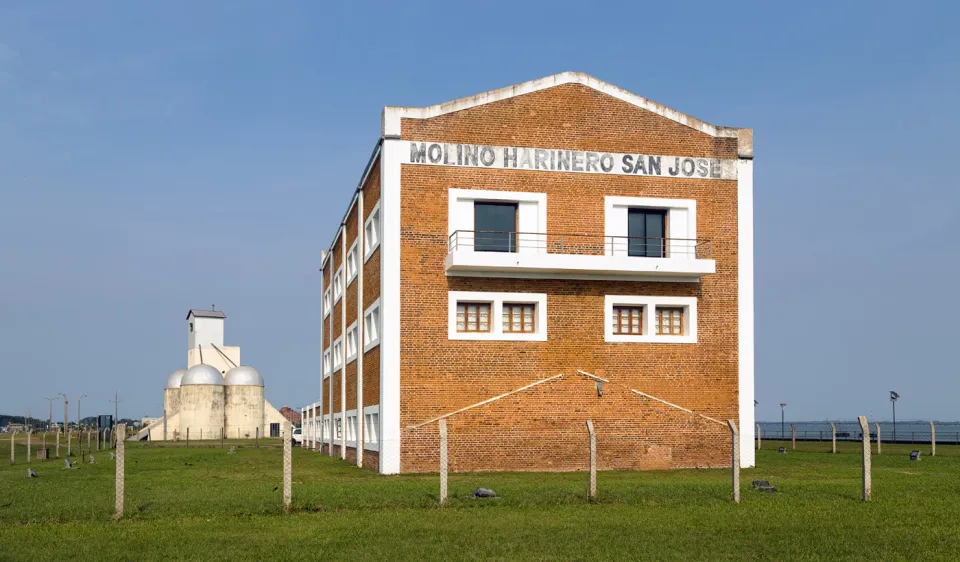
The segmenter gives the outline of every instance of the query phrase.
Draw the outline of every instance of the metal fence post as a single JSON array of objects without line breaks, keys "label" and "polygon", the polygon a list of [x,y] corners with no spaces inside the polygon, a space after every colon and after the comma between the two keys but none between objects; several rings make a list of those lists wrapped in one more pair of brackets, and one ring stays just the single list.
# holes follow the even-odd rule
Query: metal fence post
[{"label": "metal fence post", "polygon": [[737,426],[733,420],[728,420],[728,424],[731,434],[731,441],[732,445],[731,460],[733,499],[735,503],[740,503],[740,449],[739,444],[740,440]]},{"label": "metal fence post", "polygon": [[871,451],[869,427],[866,416],[859,416],[858,420],[862,430],[862,501],[871,501],[871,491],[872,486],[871,477]]},{"label": "metal fence post", "polygon": [[284,512],[288,514],[291,510],[292,497],[291,485],[292,487],[292,425],[288,422],[284,423],[283,450],[283,496]]},{"label": "metal fence post", "polygon": [[[125,447],[125,441],[118,438],[116,442],[116,457],[115,461],[116,465],[115,478],[115,511],[114,518],[119,519],[123,517],[124,511],[124,469]],[[116,427],[117,435],[125,435],[125,424],[120,424]]]},{"label": "metal fence post", "polygon": [[832,435],[832,453],[836,455],[836,427],[835,423],[831,423]]},{"label": "metal fence post", "polygon": [[589,435],[589,461],[590,465],[589,486],[589,498],[591,502],[596,500],[596,490],[597,486],[596,479],[596,437],[592,420],[587,420],[586,424]]},{"label": "metal fence post", "polygon": [[439,421],[439,431],[440,447],[439,451],[440,459],[440,504],[443,505],[446,503],[448,492],[448,446],[447,427],[445,418]]},{"label": "metal fence post", "polygon": [[879,423],[875,423],[876,430],[876,434],[877,454],[880,455],[881,453],[881,430],[880,425]]}]

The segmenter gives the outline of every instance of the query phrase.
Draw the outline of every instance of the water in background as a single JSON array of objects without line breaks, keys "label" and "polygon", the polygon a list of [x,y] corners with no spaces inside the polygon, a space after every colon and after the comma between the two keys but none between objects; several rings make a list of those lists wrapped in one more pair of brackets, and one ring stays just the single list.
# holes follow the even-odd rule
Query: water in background
[{"label": "water in background", "polygon": [[[831,429],[830,422],[794,422],[786,421],[783,427],[784,434],[781,436],[781,422],[759,422],[762,439],[791,439],[791,422],[796,426],[797,440],[831,440]],[[896,442],[901,443],[930,443],[931,434],[929,421],[898,421],[896,425]],[[937,443],[960,443],[960,422],[935,422]],[[861,429],[858,421],[833,421],[837,428],[838,440],[861,440]],[[871,439],[876,439],[876,423],[880,424],[882,442],[894,442],[894,426],[892,422],[884,421],[875,422],[871,421],[870,426]]]}]

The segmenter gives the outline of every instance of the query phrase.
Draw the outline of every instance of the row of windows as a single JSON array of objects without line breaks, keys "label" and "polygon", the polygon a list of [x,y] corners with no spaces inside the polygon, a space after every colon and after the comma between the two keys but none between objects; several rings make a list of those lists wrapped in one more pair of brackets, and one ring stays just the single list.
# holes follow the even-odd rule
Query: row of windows
[{"label": "row of windows", "polygon": [[[449,308],[449,320],[448,335],[451,340],[547,341],[547,295],[537,293],[503,293],[451,291],[448,296]],[[604,299],[605,342],[641,342],[696,343],[696,297],[673,297],[618,295],[606,295]]]},{"label": "row of windows", "polygon": [[[363,429],[364,439],[364,448],[376,450],[379,442],[379,411],[368,412],[364,413],[364,425]],[[346,418],[346,442],[356,442],[357,430],[357,421],[356,411],[348,411]],[[333,421],[333,437],[334,443],[344,438],[344,426],[341,413],[335,413]],[[329,441],[331,437],[330,426],[331,419],[327,416],[323,416],[321,441]],[[379,407],[373,407],[375,411]]]},{"label": "row of windows", "polygon": [[[369,260],[375,250],[379,247],[381,236],[380,207],[378,203],[365,223],[364,232],[364,263]],[[334,274],[331,286],[324,291],[323,300],[323,317],[329,315],[334,304],[340,301],[344,294],[343,269],[343,264]],[[345,261],[347,278],[346,285],[352,283],[358,275],[358,251],[356,240],[349,250]]]},{"label": "row of windows", "polygon": [[[327,348],[323,354],[323,372],[325,377],[344,366],[344,360],[349,363],[357,359],[359,349],[359,327],[355,321],[346,331],[346,344],[344,350],[344,340],[342,336],[334,341],[332,348]],[[364,315],[363,331],[364,353],[379,345],[380,325],[380,305],[378,300],[368,308]]]}]

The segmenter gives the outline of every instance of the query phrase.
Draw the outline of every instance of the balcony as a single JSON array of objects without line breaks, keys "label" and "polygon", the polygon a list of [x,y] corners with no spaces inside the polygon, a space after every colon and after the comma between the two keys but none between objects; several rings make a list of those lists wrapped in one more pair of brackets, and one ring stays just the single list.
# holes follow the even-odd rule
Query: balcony
[{"label": "balcony", "polygon": [[446,265],[447,275],[547,278],[646,280],[696,282],[704,275],[715,273],[716,268],[710,241],[697,239],[649,238],[561,233],[527,233],[457,230],[450,235]]}]

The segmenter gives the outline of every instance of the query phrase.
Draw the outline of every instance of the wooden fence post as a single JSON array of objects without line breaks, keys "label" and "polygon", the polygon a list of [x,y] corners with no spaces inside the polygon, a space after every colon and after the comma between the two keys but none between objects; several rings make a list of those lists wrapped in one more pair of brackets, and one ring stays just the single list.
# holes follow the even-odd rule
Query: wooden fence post
[{"label": "wooden fence post", "polygon": [[881,430],[880,425],[879,423],[875,423],[876,429],[876,434],[877,454],[880,455],[881,453]]},{"label": "wooden fence post", "polygon": [[439,452],[440,458],[440,504],[443,505],[446,503],[448,492],[448,438],[446,420],[442,418],[439,422],[439,430],[440,448]]},{"label": "wooden fence post", "polygon": [[595,501],[597,485],[596,480],[596,439],[595,432],[592,420],[587,420],[586,423],[589,435],[589,461],[590,465],[589,486],[589,498],[591,502]]},{"label": "wooden fence post", "polygon": [[795,424],[791,424],[792,434],[792,450],[795,450],[796,446],[796,433]]},{"label": "wooden fence post", "polygon": [[284,423],[283,450],[283,496],[284,512],[288,514],[291,510],[292,498],[292,492],[291,488],[292,482],[292,425],[288,422]]},{"label": "wooden fence post", "polygon": [[189,439],[190,429],[188,426],[186,429],[186,447],[189,447]]},{"label": "wooden fence post", "polygon": [[740,504],[740,458],[739,435],[737,427],[733,420],[728,420],[728,424],[731,434],[732,449],[731,456],[732,485],[733,493],[733,501]]},{"label": "wooden fence post", "polygon": [[[116,444],[116,457],[115,462],[116,466],[115,477],[115,511],[114,518],[119,519],[123,517],[124,511],[124,473],[125,441],[122,439],[117,439]],[[117,435],[125,435],[125,424],[119,424],[116,428]]]},{"label": "wooden fence post", "polygon": [[866,416],[859,416],[858,419],[862,432],[862,501],[870,501],[872,493],[871,470],[871,451],[869,427]]},{"label": "wooden fence post", "polygon": [[933,421],[930,421],[931,435],[931,456],[936,456],[936,440],[935,425]]}]

